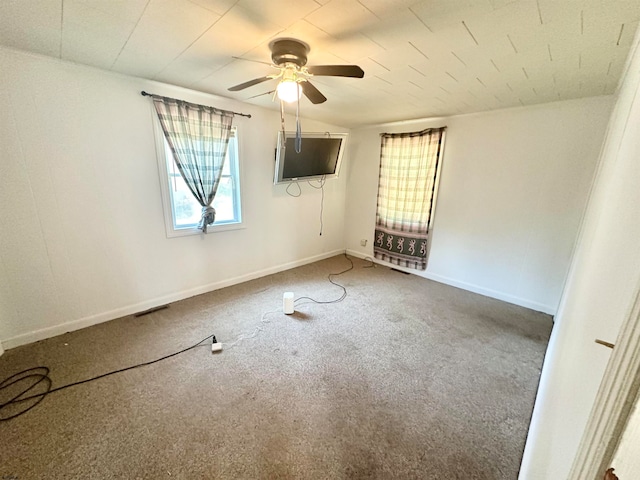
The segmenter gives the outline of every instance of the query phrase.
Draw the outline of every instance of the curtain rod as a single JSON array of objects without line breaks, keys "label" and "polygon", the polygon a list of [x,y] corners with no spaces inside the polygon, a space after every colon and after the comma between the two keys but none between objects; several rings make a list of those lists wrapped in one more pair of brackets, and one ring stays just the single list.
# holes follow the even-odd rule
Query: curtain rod
[{"label": "curtain rod", "polygon": [[410,132],[388,133],[380,133],[380,137],[393,137],[391,136],[400,137],[411,137],[423,135],[431,131],[440,130],[447,130],[447,125],[442,127],[435,127],[424,129],[420,131]]},{"label": "curtain rod", "polygon": [[[227,110],[219,109],[215,107],[209,107],[226,113],[231,113],[235,115],[251,118],[251,114],[246,114]],[[144,96],[167,98],[171,98],[172,97],[163,97],[159,95],[152,94],[144,91],[141,91],[141,95]],[[172,98],[172,100],[183,101],[183,100],[174,99]],[[185,103],[189,103],[191,102],[187,102]]]}]

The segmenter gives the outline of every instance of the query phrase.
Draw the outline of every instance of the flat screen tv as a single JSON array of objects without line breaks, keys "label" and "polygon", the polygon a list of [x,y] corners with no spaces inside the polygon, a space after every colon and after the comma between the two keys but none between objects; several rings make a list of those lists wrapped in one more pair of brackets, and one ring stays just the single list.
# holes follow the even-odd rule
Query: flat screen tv
[{"label": "flat screen tv", "polygon": [[295,132],[285,132],[285,141],[281,142],[283,133],[279,131],[274,180],[275,184],[291,182],[301,180],[309,180],[334,177],[338,176],[348,134],[344,133],[302,133],[302,137],[300,153],[295,152]]}]

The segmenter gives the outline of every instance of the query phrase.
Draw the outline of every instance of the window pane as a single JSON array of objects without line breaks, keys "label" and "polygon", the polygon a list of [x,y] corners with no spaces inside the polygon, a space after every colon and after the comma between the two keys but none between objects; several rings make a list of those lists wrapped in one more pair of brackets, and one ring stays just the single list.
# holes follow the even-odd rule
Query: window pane
[{"label": "window pane", "polygon": [[194,197],[179,172],[177,175],[172,175],[170,179],[171,181],[171,194],[173,210],[174,224],[174,228],[184,228],[196,226],[201,218],[201,207],[199,203]]},{"label": "window pane", "polygon": [[[216,219],[214,225],[240,222],[240,204],[238,178],[237,138],[233,135],[229,141],[229,146],[216,196],[212,204],[216,212]],[[200,221],[202,208],[191,192],[178,170],[169,147],[165,140],[165,147],[168,178],[174,230],[183,229],[190,229],[196,227]]]},{"label": "window pane", "polygon": [[222,177],[220,181],[217,193],[212,205],[216,211],[216,222],[231,221],[236,220],[234,214],[233,183],[231,177]]},{"label": "window pane", "polygon": [[229,144],[229,148],[227,151],[227,155],[225,158],[224,164],[223,166],[222,175],[230,175],[231,173],[230,157],[229,155],[231,152],[231,144],[232,140],[230,140]]}]

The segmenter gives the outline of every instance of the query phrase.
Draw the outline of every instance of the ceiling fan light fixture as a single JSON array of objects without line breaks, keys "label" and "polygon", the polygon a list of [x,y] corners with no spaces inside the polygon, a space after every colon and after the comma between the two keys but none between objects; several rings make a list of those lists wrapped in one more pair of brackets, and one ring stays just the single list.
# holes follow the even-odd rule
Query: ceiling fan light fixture
[{"label": "ceiling fan light fixture", "polygon": [[277,87],[277,92],[278,96],[282,101],[290,103],[298,100],[301,96],[302,90],[298,82],[294,80],[282,80]]}]

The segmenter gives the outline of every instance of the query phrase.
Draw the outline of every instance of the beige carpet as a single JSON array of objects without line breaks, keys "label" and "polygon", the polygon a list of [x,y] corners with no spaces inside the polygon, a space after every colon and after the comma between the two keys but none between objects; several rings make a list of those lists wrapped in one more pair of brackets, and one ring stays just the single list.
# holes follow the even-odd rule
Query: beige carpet
[{"label": "beige carpet", "polygon": [[349,260],[340,256],[172,304],[170,308],[142,317],[126,317],[5,352],[0,359],[0,379],[33,365],[49,365],[54,387],[155,358],[191,345],[213,332],[221,342],[232,342],[241,334],[249,336],[261,325],[257,335],[214,355],[206,345],[159,363],[51,394],[32,411],[0,425],[0,479],[118,478],[243,479],[516,479],[544,355],[552,323],[549,316],[379,266],[365,269],[370,263],[353,258],[354,269],[334,279],[348,288],[348,297],[339,304],[316,304],[300,301],[295,315],[262,315],[281,307],[283,291],[329,301],[343,292],[327,281],[327,274],[349,268]]}]

